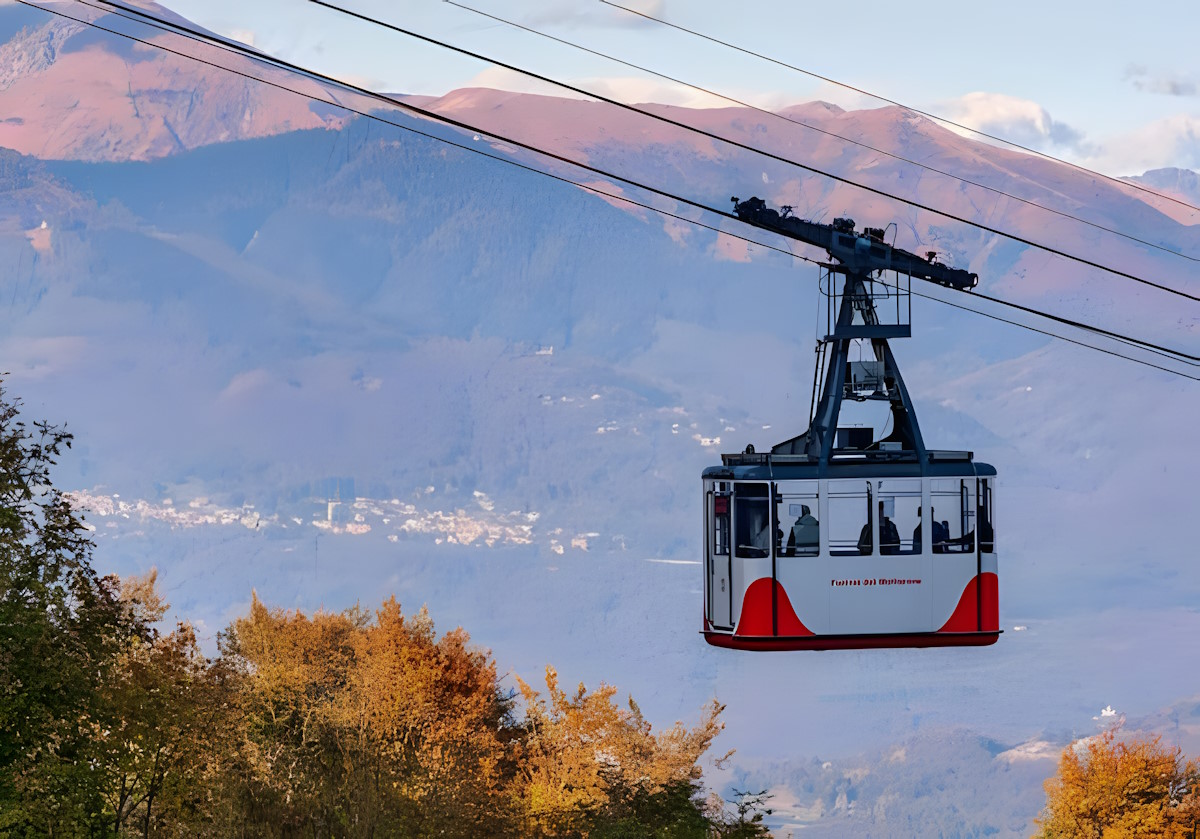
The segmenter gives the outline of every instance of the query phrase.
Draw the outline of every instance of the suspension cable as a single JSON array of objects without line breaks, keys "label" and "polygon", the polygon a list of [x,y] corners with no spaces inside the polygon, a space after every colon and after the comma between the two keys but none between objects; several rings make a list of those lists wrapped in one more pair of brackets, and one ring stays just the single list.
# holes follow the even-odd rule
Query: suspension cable
[{"label": "suspension cable", "polygon": [[823,75],[788,63],[649,14],[608,0],[598,0],[604,4],[657,23],[776,65],[901,108],[951,126],[1037,156],[1050,161],[1056,162],[1125,187],[1138,190],[1195,211],[1200,211],[1197,206],[1138,184],[1098,172],[1021,144],[919,109]]},{"label": "suspension cable", "polygon": [[554,35],[549,33],[453,0],[442,0],[447,4],[511,27],[633,69],[777,119],[922,169],[952,179],[1043,211],[1193,262],[1200,262],[1200,258],[1078,216],[1014,194],[1004,190],[874,146],[781,113],[757,106],[742,99],[707,88]]},{"label": "suspension cable", "polygon": [[[196,56],[40,5],[30,0],[16,0],[22,4],[134,42],[282,90],[312,101],[324,103],[365,118],[395,127],[430,140],[442,143],[628,204],[761,247],[801,261],[819,264],[821,262],[795,253],[791,249],[768,244],[700,222],[530,165],[408,126],[372,112],[357,109],[332,99],[326,99]],[[415,109],[406,103],[288,63],[239,44],[231,43],[205,33],[185,34],[181,25],[140,14],[154,20],[147,25],[197,43],[203,43],[274,68],[335,85],[347,91],[381,101],[402,109]],[[926,294],[911,292],[917,296],[987,317],[1023,329],[1196,381],[1200,378],[1131,356]],[[432,113],[429,117],[438,122],[488,135],[501,142],[524,147],[542,156],[609,177],[723,217],[737,220],[736,216],[587,166],[547,151],[527,146]],[[1156,346],[1080,323],[1077,328],[1089,332],[1096,332],[1136,346],[1151,347]],[[986,298],[1001,305],[1013,307],[1050,320],[1063,320],[1056,316],[996,298]],[[1179,351],[1155,347],[1178,358],[1187,356]],[[148,23],[120,13],[111,13],[135,22]],[[82,5],[97,8],[84,0],[75,0]]]}]

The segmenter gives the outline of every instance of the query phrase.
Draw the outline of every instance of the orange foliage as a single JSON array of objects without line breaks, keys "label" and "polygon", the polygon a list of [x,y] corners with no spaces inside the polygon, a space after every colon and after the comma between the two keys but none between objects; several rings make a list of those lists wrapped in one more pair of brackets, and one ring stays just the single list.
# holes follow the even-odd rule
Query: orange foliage
[{"label": "orange foliage", "polygon": [[[632,699],[620,707],[613,686],[564,693],[552,668],[547,668],[545,696],[520,681],[526,715],[514,716],[515,696],[501,691],[490,652],[473,647],[461,627],[438,637],[425,609],[406,617],[393,597],[372,614],[358,608],[339,613],[271,610],[254,597],[248,614],[236,620],[220,639],[221,657],[206,660],[186,623],[165,636],[146,628],[119,647],[90,712],[77,721],[88,741],[80,760],[93,793],[86,804],[96,835],[308,837],[565,837],[766,835],[761,825],[727,818],[721,801],[707,809],[701,801],[700,759],[722,728],[716,701],[707,707],[699,725],[654,732]],[[121,584],[119,606],[143,624],[162,619],[166,609],[151,574]],[[30,830],[20,835],[70,835],[57,830]],[[30,824],[44,817],[22,803]],[[59,824],[85,823],[72,816],[56,817]],[[0,785],[0,835],[6,816]]]},{"label": "orange foliage", "polygon": [[232,625],[225,653],[244,663],[245,770],[257,784],[262,801],[298,825],[316,811],[325,823],[343,825],[356,834],[389,833],[464,835],[486,828],[503,812],[502,769],[506,757],[505,726],[507,707],[495,688],[495,665],[485,652],[470,648],[461,628],[436,639],[426,612],[406,620],[394,598],[385,602],[372,621],[363,612],[301,614],[268,609],[255,598],[249,615]]},{"label": "orange foliage", "polygon": [[1131,839],[1135,837],[1161,837],[1165,839],[1183,839],[1194,835],[1194,829],[1200,825],[1200,765],[1195,761],[1185,761],[1179,749],[1162,746],[1160,737],[1137,737],[1119,740],[1115,727],[1101,735],[1075,742],[1063,752],[1057,775],[1046,782],[1047,805],[1039,822],[1041,839],[1068,837],[1072,839]]},{"label": "orange foliage", "polygon": [[490,652],[473,648],[461,628],[437,637],[425,609],[407,618],[393,598],[372,615],[360,609],[311,615],[268,608],[258,601],[220,637],[220,657],[206,659],[186,622],[165,636],[154,627],[168,611],[150,575],[120,581],[95,575],[86,529],[48,478],[55,457],[70,445],[70,435],[43,422],[26,431],[0,383],[0,586],[20,594],[0,601],[0,836],[151,836],[296,838],[541,836],[698,838],[763,835],[762,819],[739,802],[736,820],[701,805],[698,760],[721,728],[715,702],[695,730],[678,725],[656,736],[634,703],[618,709],[611,686],[567,696],[547,671],[548,701],[522,682],[528,717],[513,718],[514,697],[500,690]]},{"label": "orange foliage", "polygon": [[697,728],[689,729],[680,724],[656,736],[631,697],[625,710],[613,702],[617,689],[603,684],[589,695],[582,683],[570,697],[559,687],[556,670],[548,666],[546,673],[548,703],[524,681],[518,679],[526,705],[527,733],[520,760],[521,772],[516,792],[521,802],[526,835],[562,836],[580,831],[587,820],[614,803],[618,796],[659,793],[673,783],[690,783],[700,777],[699,759],[723,727],[718,718],[724,707],[713,701]]}]

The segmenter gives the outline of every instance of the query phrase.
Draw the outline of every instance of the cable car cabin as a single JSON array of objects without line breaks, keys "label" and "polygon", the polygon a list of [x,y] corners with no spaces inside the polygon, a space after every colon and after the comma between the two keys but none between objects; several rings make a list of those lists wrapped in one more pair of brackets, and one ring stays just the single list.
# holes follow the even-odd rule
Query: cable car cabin
[{"label": "cable car cabin", "polygon": [[994,532],[994,467],[976,462],[968,452],[931,452],[928,464],[875,462],[859,453],[838,455],[823,470],[803,456],[764,454],[725,455],[724,465],[704,470],[705,582],[704,636],[710,644],[738,649],[778,650],[989,645],[999,637],[997,563]]},{"label": "cable car cabin", "polygon": [[[978,276],[886,244],[884,229],[866,228],[859,234],[852,219],[836,219],[831,226],[794,218],[786,206],[780,214],[755,197],[735,204],[735,213],[746,222],[827,250],[832,262],[820,264],[819,288],[826,301],[823,333],[819,331],[814,391],[807,431],[762,453],[728,454],[703,472],[704,636],[711,645],[750,650],[778,650],[991,645],[1000,635],[994,524],[995,468],[975,461],[971,452],[927,450],[911,399],[887,341],[911,336],[909,286],[912,276],[966,292],[977,284]],[[876,440],[871,428],[841,426],[843,404],[887,415],[888,433]]]}]

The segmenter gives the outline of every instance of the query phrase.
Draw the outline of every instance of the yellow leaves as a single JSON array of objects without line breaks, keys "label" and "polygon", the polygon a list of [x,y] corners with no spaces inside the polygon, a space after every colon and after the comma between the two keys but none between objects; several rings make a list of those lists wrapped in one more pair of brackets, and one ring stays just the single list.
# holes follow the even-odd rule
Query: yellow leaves
[{"label": "yellow leaves", "polygon": [[1200,809],[1197,787],[1200,783],[1200,769],[1194,761],[1184,761],[1179,750],[1163,746],[1159,737],[1135,737],[1118,740],[1115,727],[1101,735],[1076,742],[1063,752],[1057,775],[1046,782],[1047,804],[1039,823],[1041,837],[1079,837],[1083,839],[1123,839],[1127,837],[1161,837],[1168,839],[1190,835]]},{"label": "yellow leaves", "polygon": [[[332,820],[343,805],[330,801],[370,800],[377,815],[415,809],[433,820],[451,813],[496,812],[506,745],[501,737],[506,710],[497,693],[495,667],[488,653],[471,648],[468,635],[459,628],[438,638],[426,610],[406,618],[391,597],[373,615],[358,609],[336,614],[318,612],[310,618],[298,612],[267,609],[254,598],[250,615],[234,624],[227,650],[245,674],[241,692],[248,719],[245,736],[258,746],[256,754],[267,763],[257,777],[299,813],[304,807],[333,806]],[[280,766],[289,766],[288,784],[280,784]],[[269,743],[280,747],[269,753]]]},{"label": "yellow leaves", "polygon": [[139,576],[130,576],[121,579],[118,595],[120,601],[136,619],[147,625],[154,624],[161,620],[169,607],[156,588],[157,569],[153,566],[146,574]]},{"label": "yellow leaves", "polygon": [[[254,596],[249,609],[222,637],[220,658],[209,661],[199,653],[194,630],[185,623],[169,634],[144,634],[120,649],[112,676],[103,687],[102,715],[78,720],[88,743],[89,776],[115,824],[151,824],[150,835],[303,835],[453,837],[493,836],[586,837],[606,824],[621,825],[621,835],[665,835],[659,829],[706,818],[694,797],[701,756],[722,728],[716,702],[706,708],[700,724],[654,730],[632,698],[622,701],[615,686],[562,688],[556,670],[548,667],[544,692],[518,680],[526,714],[520,719],[511,697],[500,690],[491,652],[476,648],[461,627],[438,636],[425,608],[407,617],[393,597],[371,612],[357,607],[338,613],[271,609]],[[123,597],[146,615],[162,615],[152,575],[125,583]]]},{"label": "yellow leaves", "polygon": [[577,832],[592,814],[609,805],[614,794],[635,791],[654,795],[673,783],[700,777],[699,758],[722,727],[718,720],[722,707],[715,702],[707,708],[702,724],[691,730],[680,724],[656,736],[631,698],[624,710],[614,702],[617,688],[603,684],[590,694],[581,683],[570,697],[560,688],[556,669],[546,667],[546,698],[518,677],[520,691],[525,701],[528,733],[521,758],[523,784],[517,791],[527,820],[527,832],[556,836]]}]

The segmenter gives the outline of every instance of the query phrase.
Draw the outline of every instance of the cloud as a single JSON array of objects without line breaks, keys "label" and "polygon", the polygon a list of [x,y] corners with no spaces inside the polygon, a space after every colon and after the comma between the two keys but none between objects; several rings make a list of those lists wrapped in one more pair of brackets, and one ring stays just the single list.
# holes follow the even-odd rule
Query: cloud
[{"label": "cloud", "polygon": [[1200,116],[1177,114],[1147,124],[1129,133],[1105,140],[1085,160],[1086,165],[1109,173],[1126,175],[1139,174],[1151,169],[1171,167],[1200,170]]},{"label": "cloud", "polygon": [[[697,108],[729,107],[729,103],[724,99],[675,83],[653,79],[630,77],[596,77],[567,80],[576,87],[612,99],[633,104],[652,103]],[[467,83],[466,87],[483,87],[514,92],[529,93],[574,99],[590,98],[552,84],[546,83],[503,68],[492,67],[479,72]]]},{"label": "cloud", "polygon": [[0,344],[0,356],[5,359],[5,365],[11,375],[26,379],[40,379],[59,374],[73,367],[87,356],[88,344],[85,338],[78,336],[62,336],[36,337],[23,336],[12,338]]},{"label": "cloud", "polygon": [[252,47],[256,46],[256,36],[253,30],[242,28],[233,28],[225,35],[231,39]]},{"label": "cloud", "polygon": [[[1064,123],[1055,120],[1046,109],[1034,101],[997,93],[976,92],[942,105],[940,112],[954,121],[1038,150],[1063,155],[1088,167],[1113,175],[1138,175],[1148,170],[1171,167],[1200,169],[1200,116],[1179,114],[1160,119],[1122,134],[1095,140],[1085,139],[1082,133]],[[1143,67],[1131,65],[1126,74],[1140,90],[1169,93],[1176,96],[1200,95],[1200,88],[1193,94],[1187,94],[1189,82],[1183,79],[1151,78]]]},{"label": "cloud", "polygon": [[652,103],[682,106],[692,108],[706,108],[729,107],[728,100],[680,84],[654,79],[631,77],[604,77],[582,80],[578,86],[615,100],[631,103]]},{"label": "cloud", "polygon": [[1125,77],[1138,91],[1149,93],[1181,97],[1193,97],[1200,96],[1200,85],[1195,78],[1173,74],[1151,75],[1148,68],[1143,65],[1130,64],[1126,69]]},{"label": "cloud", "polygon": [[260,368],[239,373],[234,376],[218,398],[222,400],[229,400],[236,399],[242,395],[256,392],[261,390],[270,384],[271,379],[266,370]]},{"label": "cloud", "polygon": [[1078,152],[1086,152],[1083,134],[1065,123],[1055,120],[1046,109],[1034,101],[998,93],[974,92],[944,104],[939,111],[949,118],[975,129],[999,136],[1020,144],[1041,150],[1066,149]]}]

